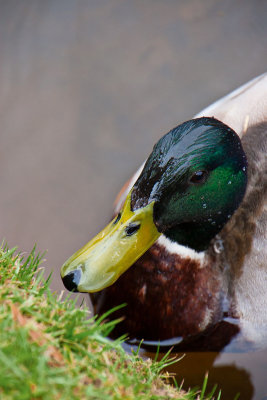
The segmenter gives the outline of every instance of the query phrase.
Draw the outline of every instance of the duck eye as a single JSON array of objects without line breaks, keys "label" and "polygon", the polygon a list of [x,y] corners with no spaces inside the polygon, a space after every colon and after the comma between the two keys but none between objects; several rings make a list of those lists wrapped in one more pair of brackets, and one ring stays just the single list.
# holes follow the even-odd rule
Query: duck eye
[{"label": "duck eye", "polygon": [[190,181],[190,183],[197,184],[204,183],[206,179],[208,174],[207,171],[201,170],[200,171],[193,172],[195,173],[191,176]]},{"label": "duck eye", "polygon": [[125,229],[126,236],[130,236],[132,235],[139,230],[140,226],[140,224],[138,223],[130,223]]}]

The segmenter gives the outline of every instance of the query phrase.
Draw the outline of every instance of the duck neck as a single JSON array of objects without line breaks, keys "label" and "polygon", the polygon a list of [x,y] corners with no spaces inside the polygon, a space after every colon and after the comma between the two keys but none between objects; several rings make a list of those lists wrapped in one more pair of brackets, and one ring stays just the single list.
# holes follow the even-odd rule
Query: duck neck
[{"label": "duck neck", "polygon": [[210,242],[215,236],[221,228],[221,224],[216,223],[212,226],[213,220],[209,225],[201,223],[192,223],[194,222],[180,224],[164,232],[164,235],[172,241],[184,246],[186,246],[198,252],[206,250],[209,246]]}]

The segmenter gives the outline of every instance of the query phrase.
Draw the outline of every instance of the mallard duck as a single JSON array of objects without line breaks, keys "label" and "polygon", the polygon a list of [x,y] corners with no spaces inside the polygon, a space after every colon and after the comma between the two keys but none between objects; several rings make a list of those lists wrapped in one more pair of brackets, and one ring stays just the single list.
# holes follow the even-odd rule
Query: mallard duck
[{"label": "mallard duck", "polygon": [[266,234],[267,219],[266,208],[266,127],[267,73],[256,78],[204,110],[193,119],[185,122],[171,130],[157,142],[146,162],[126,185],[117,199],[116,214],[107,227],[66,261],[61,270],[64,285],[68,290],[82,292],[101,292],[96,297],[96,313],[102,313],[122,303],[128,304],[115,314],[125,318],[117,327],[117,333],[126,333],[131,337],[149,340],[163,340],[174,337],[186,337],[199,334],[223,319],[227,315],[252,324],[262,323],[267,325],[267,257]]}]

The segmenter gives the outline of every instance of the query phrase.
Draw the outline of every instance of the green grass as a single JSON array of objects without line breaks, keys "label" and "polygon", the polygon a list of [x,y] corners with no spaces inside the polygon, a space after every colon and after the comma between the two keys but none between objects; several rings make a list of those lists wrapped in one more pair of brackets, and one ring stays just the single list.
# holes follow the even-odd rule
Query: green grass
[{"label": "green grass", "polygon": [[159,362],[149,360],[145,361],[137,353],[127,354],[121,346],[121,340],[111,341],[106,338],[115,322],[104,323],[103,319],[88,318],[88,311],[75,305],[75,302],[69,299],[63,301],[50,291],[48,281],[44,282],[39,267],[42,257],[33,250],[25,260],[13,250],[1,247],[0,252],[0,390],[0,398],[16,400],[41,399],[80,399],[130,399],[210,399],[214,395],[205,396],[205,381],[201,392],[188,393],[170,384],[172,378],[162,371],[166,365],[175,361],[166,357]]}]

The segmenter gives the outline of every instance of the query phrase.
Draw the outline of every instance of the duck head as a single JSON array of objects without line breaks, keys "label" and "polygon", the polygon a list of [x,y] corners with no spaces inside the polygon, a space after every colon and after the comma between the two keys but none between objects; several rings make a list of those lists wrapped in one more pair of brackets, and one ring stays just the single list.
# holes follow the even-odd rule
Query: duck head
[{"label": "duck head", "polygon": [[241,202],[245,192],[247,180],[247,161],[239,138],[233,130],[216,119],[203,117],[185,122],[170,131],[157,142],[145,164],[142,172],[130,192],[120,213],[93,239],[68,259],[62,267],[61,274],[65,287],[69,290],[81,292],[96,292],[112,284],[140,257],[149,249],[162,233],[171,240],[200,252],[207,249],[211,240],[223,227]]}]

